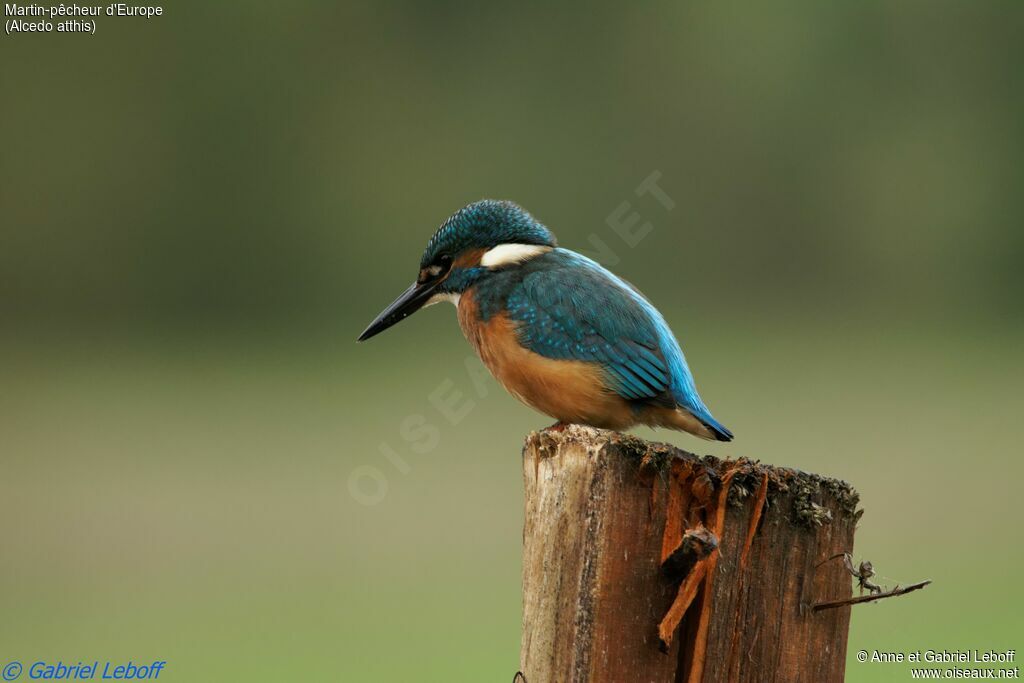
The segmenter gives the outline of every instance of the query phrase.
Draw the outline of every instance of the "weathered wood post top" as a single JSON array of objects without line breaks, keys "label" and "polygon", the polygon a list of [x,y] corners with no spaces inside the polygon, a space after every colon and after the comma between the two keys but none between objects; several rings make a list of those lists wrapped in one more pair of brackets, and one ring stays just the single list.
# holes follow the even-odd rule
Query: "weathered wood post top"
[{"label": "weathered wood post top", "polygon": [[859,495],[846,483],[790,469],[772,467],[748,461],[699,457],[668,445],[586,426],[531,433],[524,447],[525,515],[523,573],[523,626],[520,665],[528,683],[585,682],[635,683],[738,681],[794,683],[843,680],[850,607],[814,611],[815,604],[848,599],[852,593],[851,580],[842,563],[828,560],[852,549]]}]

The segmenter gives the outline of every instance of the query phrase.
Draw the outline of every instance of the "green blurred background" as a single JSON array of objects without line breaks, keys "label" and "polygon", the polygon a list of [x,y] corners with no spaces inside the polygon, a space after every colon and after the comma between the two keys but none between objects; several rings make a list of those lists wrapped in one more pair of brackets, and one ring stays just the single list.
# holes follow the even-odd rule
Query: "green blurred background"
[{"label": "green blurred background", "polygon": [[[738,439],[720,446],[662,431],[656,437],[701,452],[757,458],[847,479],[859,488],[865,508],[855,554],[872,560],[886,584],[935,579],[924,593],[855,609],[848,649],[1022,648],[1021,426],[1024,334],[1023,7],[1007,2],[646,3],[551,7],[470,7],[455,3],[180,3],[155,20],[99,18],[96,35],[0,35],[0,543],[0,661],[168,660],[167,680],[509,681],[518,666],[522,437],[551,422],[466,371],[468,349],[447,306],[427,310],[367,345],[353,343],[365,324],[414,277],[425,240],[449,213],[479,197],[514,198],[553,228],[563,245],[597,255],[651,296],[680,337],[707,402]],[[633,249],[606,220],[624,201],[654,227]],[[848,681],[907,680],[906,665],[859,664],[850,658]],[[655,170],[673,210],[633,190]],[[438,408],[439,397],[469,412],[454,426]],[[436,448],[406,437],[425,428]]]}]

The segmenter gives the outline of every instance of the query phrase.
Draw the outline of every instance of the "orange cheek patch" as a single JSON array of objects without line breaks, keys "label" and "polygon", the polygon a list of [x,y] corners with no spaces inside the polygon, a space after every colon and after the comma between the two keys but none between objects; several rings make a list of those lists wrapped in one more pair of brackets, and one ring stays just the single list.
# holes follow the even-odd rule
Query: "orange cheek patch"
[{"label": "orange cheek patch", "polygon": [[454,268],[468,268],[478,266],[480,265],[482,258],[486,251],[485,249],[472,249],[461,254],[454,260],[453,265]]}]

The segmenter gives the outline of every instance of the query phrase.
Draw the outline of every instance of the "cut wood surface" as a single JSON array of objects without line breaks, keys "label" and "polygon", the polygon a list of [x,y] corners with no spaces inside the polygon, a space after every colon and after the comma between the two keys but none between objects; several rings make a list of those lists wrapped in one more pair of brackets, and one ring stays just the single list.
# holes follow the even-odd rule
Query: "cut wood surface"
[{"label": "cut wood surface", "polygon": [[520,667],[528,683],[592,682],[643,683],[737,681],[793,683],[843,681],[850,607],[813,611],[814,604],[851,598],[851,578],[840,562],[822,562],[838,553],[851,552],[858,511],[858,494],[845,482],[753,462],[701,458],[670,446],[584,426],[531,433],[524,448],[525,512],[523,574],[523,625]]}]

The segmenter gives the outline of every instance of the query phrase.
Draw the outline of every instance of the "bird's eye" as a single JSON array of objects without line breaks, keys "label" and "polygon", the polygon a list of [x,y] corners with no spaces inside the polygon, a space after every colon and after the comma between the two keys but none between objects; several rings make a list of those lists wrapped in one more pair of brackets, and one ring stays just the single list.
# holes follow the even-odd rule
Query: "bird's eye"
[{"label": "bird's eye", "polygon": [[446,254],[443,254],[435,259],[433,263],[421,272],[421,279],[425,281],[436,279],[449,271],[452,265],[453,261],[452,257]]},{"label": "bird's eye", "polygon": [[447,272],[451,268],[453,261],[452,257],[446,254],[443,254],[437,258],[434,263],[429,269],[432,275],[438,276]]}]

